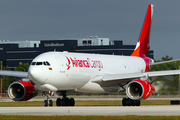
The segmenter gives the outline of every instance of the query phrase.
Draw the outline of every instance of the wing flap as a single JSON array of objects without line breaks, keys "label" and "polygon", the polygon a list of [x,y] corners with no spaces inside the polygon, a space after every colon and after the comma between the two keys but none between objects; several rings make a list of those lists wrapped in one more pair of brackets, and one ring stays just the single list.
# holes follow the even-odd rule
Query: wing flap
[{"label": "wing flap", "polygon": [[[117,84],[122,86],[126,84],[132,80],[137,79],[141,79],[139,78],[145,79],[161,76],[168,77],[168,79],[170,75],[178,75],[180,74],[180,70],[167,70],[163,71],[154,71],[150,72],[138,73],[120,74],[112,74],[98,75],[94,77],[91,81],[92,82],[98,83],[99,84],[103,86],[108,86],[117,85]],[[169,80],[173,80],[172,78]]]},{"label": "wing flap", "polygon": [[92,82],[97,83],[103,86],[110,86],[117,85],[117,84],[122,86],[130,81],[134,79],[139,79],[137,78],[143,77],[143,73],[133,73],[129,74],[112,74],[98,75],[94,77],[91,81]]},{"label": "wing flap", "polygon": [[129,79],[133,79],[141,77],[143,77],[143,73],[132,73],[128,74],[112,74],[98,75],[91,81],[95,82],[99,82],[103,81],[103,82],[115,80]]}]

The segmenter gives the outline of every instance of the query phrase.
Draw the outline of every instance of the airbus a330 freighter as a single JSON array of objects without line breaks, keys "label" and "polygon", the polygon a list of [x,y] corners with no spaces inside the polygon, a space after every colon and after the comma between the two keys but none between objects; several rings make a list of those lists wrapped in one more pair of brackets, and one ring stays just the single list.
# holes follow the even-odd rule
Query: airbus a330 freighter
[{"label": "airbus a330 freighter", "polygon": [[[36,96],[38,89],[42,91],[49,91],[60,92],[63,98],[57,98],[56,103],[57,106],[74,106],[75,102],[74,98],[68,98],[66,94],[69,91],[73,91],[89,93],[110,93],[117,92],[123,89],[127,91],[126,92],[127,98],[123,98],[122,102],[123,106],[140,106],[140,100],[146,99],[154,94],[155,88],[151,85],[157,76],[162,76],[175,75],[180,74],[180,70],[158,71],[153,72],[149,72],[151,66],[154,65],[168,63],[166,62],[154,63],[153,59],[147,57],[148,55],[150,36],[150,32],[154,5],[149,4],[143,27],[140,36],[139,40],[134,51],[131,56],[108,55],[90,54],[77,53],[63,52],[48,52],[41,54],[34,59],[33,60],[29,68],[28,72],[2,71],[0,71],[0,76],[9,76],[25,78],[27,79],[24,82],[22,78],[22,80],[14,82],[9,86],[8,91],[9,96],[12,100],[17,101],[25,101],[30,99]],[[52,100],[48,99],[44,100],[44,106],[53,106]],[[173,62],[177,60],[172,61],[167,62]]]}]

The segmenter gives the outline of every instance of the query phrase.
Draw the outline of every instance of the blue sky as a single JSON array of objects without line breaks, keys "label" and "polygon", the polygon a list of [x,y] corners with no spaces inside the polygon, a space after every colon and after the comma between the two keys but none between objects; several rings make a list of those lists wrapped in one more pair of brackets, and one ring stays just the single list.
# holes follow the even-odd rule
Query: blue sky
[{"label": "blue sky", "polygon": [[156,60],[164,56],[168,55],[176,59],[180,58],[180,14],[180,1],[176,0],[165,0],[161,1],[153,0],[138,0],[134,1],[130,0],[0,0],[0,40],[20,41],[29,40],[45,40],[50,39],[54,40],[62,38],[82,38],[93,35],[94,36],[96,35],[100,37],[110,38],[110,40],[123,40],[124,45],[135,45],[138,39],[143,22],[147,9],[148,4],[154,4],[154,13],[151,32],[151,41],[150,46],[154,51],[154,55]]}]

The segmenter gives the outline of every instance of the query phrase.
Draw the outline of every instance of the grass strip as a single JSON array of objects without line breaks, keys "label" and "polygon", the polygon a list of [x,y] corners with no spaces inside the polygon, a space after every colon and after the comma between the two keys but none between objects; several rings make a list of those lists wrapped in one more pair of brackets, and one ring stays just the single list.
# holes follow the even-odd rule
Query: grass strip
[{"label": "grass strip", "polygon": [[133,115],[127,116],[24,116],[8,115],[0,115],[0,119],[3,120],[180,120],[180,116],[137,116]]}]

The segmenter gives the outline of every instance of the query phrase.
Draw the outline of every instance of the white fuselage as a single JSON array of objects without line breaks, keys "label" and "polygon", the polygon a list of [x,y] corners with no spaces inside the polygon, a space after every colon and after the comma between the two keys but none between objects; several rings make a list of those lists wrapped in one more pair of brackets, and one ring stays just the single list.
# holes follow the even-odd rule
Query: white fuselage
[{"label": "white fuselage", "polygon": [[[116,74],[135,73],[144,72],[146,67],[146,65],[143,59],[139,57],[125,56],[110,55],[88,54],[79,53],[59,52],[48,52],[39,55],[31,62],[35,64],[34,65],[30,65],[29,72],[28,70],[29,76],[29,78],[34,82],[38,89],[43,90],[49,90],[53,91],[62,90],[73,90],[83,92],[95,93],[112,92],[117,92],[120,88],[119,86],[103,87],[96,83],[91,82],[91,81],[96,75],[111,74]],[[48,61],[50,65],[47,64]]]}]

